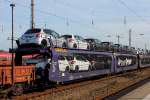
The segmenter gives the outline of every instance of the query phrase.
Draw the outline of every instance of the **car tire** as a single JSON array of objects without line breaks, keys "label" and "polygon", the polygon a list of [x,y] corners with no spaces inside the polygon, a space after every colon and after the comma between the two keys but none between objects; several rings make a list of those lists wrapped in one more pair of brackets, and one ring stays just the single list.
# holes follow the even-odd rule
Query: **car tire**
[{"label": "car tire", "polygon": [[74,48],[76,49],[77,48],[77,44],[74,44],[73,47]]},{"label": "car tire", "polygon": [[66,66],[66,67],[65,71],[68,72],[70,71],[69,66]]},{"label": "car tire", "polygon": [[76,66],[75,68],[75,72],[79,72],[79,66]]},{"label": "car tire", "polygon": [[90,50],[90,46],[88,44],[87,49],[88,50]]},{"label": "car tire", "polygon": [[91,71],[92,70],[92,66],[90,64],[88,70],[89,71]]},{"label": "car tire", "polygon": [[13,94],[11,95],[18,96],[19,96],[23,94],[23,87],[21,86],[14,86],[11,92]]},{"label": "car tire", "polygon": [[68,48],[67,47],[66,43],[63,43],[62,47],[64,48]]},{"label": "car tire", "polygon": [[41,42],[41,46],[42,48],[46,48],[47,46],[47,41],[46,40],[42,40]]}]

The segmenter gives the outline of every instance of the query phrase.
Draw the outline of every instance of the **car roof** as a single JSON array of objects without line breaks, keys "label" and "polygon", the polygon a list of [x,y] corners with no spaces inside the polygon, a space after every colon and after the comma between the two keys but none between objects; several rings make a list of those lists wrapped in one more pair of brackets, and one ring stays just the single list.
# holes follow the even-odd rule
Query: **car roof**
[{"label": "car roof", "polygon": [[73,36],[69,34],[64,34],[66,35],[60,35],[63,36]]},{"label": "car roof", "polygon": [[99,39],[89,38],[84,39],[87,40],[97,40]]},{"label": "car roof", "polygon": [[114,43],[112,42],[101,42],[104,43]]}]

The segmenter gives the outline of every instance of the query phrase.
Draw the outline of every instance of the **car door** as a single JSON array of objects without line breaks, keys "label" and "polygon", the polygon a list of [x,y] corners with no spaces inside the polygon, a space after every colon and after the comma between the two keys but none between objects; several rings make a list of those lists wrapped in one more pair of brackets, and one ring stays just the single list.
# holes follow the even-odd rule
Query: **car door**
[{"label": "car door", "polygon": [[58,58],[59,70],[60,71],[65,71],[66,69],[69,65],[65,57],[63,56],[59,56]]},{"label": "car door", "polygon": [[74,36],[75,40],[76,45],[77,43],[77,48],[80,49],[80,43],[79,36]]},{"label": "car door", "polygon": [[79,66],[79,70],[88,70],[89,66],[88,61],[82,56],[77,56],[77,58],[76,56],[77,62]]},{"label": "car door", "polygon": [[63,47],[63,44],[66,43],[65,39],[63,38],[56,38],[56,41],[57,47]]},{"label": "car door", "polygon": [[78,36],[78,38],[79,42],[78,40],[79,48],[81,49],[86,49],[87,47],[87,43],[86,42],[82,37]]},{"label": "car door", "polygon": [[101,43],[101,41],[97,39],[93,42],[95,42],[95,45],[98,50],[100,50],[102,48]]}]

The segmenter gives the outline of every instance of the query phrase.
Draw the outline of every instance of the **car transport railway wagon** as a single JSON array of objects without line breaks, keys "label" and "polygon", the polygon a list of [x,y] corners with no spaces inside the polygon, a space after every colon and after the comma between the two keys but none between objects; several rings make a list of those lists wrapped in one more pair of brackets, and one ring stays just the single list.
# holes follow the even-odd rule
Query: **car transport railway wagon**
[{"label": "car transport railway wagon", "polygon": [[[137,56],[132,54],[126,54],[107,52],[103,52],[84,50],[69,49],[59,48],[52,48],[48,49],[35,49],[29,50],[18,50],[18,54],[20,55],[15,58],[20,60],[22,55],[33,53],[43,55],[45,56],[47,60],[45,63],[48,63],[46,64],[39,64],[40,62],[36,64],[36,72],[39,68],[40,69],[44,70],[48,64],[48,71],[47,78],[50,80],[48,81],[59,82],[64,82],[71,81],[79,79],[87,78],[95,76],[104,75],[115,73],[123,72],[124,71],[133,70],[138,68],[137,65],[138,65]],[[38,75],[40,72],[39,72],[35,75]],[[16,63],[17,64],[18,60]]]},{"label": "car transport railway wagon", "polygon": [[[137,56],[132,54],[126,54],[107,52],[103,52],[84,50],[69,49],[59,48],[52,48],[48,49],[43,49],[21,50],[17,53],[15,53],[20,55],[15,58],[20,60],[22,55],[33,53],[46,56],[47,61],[44,63],[48,63],[46,64],[40,64],[40,62],[36,64],[36,70],[40,69],[44,70],[46,67],[46,65],[48,65],[48,76],[49,81],[58,82],[64,82],[71,81],[79,79],[87,78],[95,76],[104,75],[115,73],[123,72],[124,71],[133,70],[139,68],[137,67],[138,65]],[[35,75],[37,75],[41,72],[39,72]],[[16,63],[17,64],[18,60]]]}]

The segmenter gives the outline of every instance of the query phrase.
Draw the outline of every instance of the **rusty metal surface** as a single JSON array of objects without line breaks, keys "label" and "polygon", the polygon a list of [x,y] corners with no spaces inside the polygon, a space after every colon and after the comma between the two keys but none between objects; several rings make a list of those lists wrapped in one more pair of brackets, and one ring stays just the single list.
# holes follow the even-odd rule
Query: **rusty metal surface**
[{"label": "rusty metal surface", "polygon": [[[15,66],[14,69],[14,79],[15,83],[20,82],[32,81],[33,79],[34,78],[30,75],[35,73],[32,71],[34,70],[34,66]],[[0,86],[2,84],[3,85],[8,84],[12,84],[11,73],[11,67],[10,66],[6,66],[4,67],[0,67]]]}]

